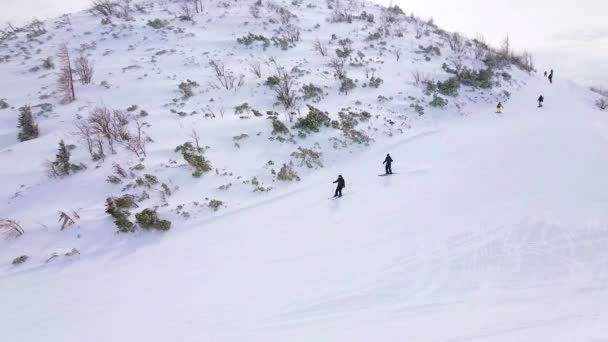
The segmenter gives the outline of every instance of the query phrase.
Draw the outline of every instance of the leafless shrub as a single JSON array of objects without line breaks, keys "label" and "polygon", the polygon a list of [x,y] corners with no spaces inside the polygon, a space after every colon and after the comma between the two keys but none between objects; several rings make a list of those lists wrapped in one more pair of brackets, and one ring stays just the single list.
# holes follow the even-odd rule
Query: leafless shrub
[{"label": "leafless shrub", "polygon": [[226,68],[223,62],[216,60],[211,60],[209,63],[213,70],[217,82],[211,82],[210,85],[216,89],[221,88],[225,88],[226,90],[230,90],[241,87],[244,83],[244,75],[241,75],[237,78],[232,72],[232,71]]},{"label": "leafless shrub", "polygon": [[328,48],[326,44],[320,43],[322,42],[318,39],[316,39],[314,43],[314,49],[321,54],[321,56],[325,57],[328,56]]},{"label": "leafless shrub", "polygon": [[429,76],[417,70],[411,72],[413,80],[414,80],[414,84],[417,85],[423,84],[429,81]]},{"label": "leafless shrub", "polygon": [[73,102],[75,99],[75,95],[73,75],[73,71],[70,58],[69,51],[67,45],[63,44],[60,49],[57,55],[59,59],[61,64],[61,68],[59,73],[58,84],[58,90],[62,93],[64,102],[69,103]]},{"label": "leafless shrub", "polygon": [[447,42],[451,49],[453,51],[459,54],[464,52],[466,47],[464,37],[460,34],[456,32],[455,33],[449,34],[446,37]]},{"label": "leafless shrub", "polygon": [[479,35],[478,37],[473,40],[473,43],[475,59],[479,61],[483,61],[487,53],[490,49],[488,44],[483,36]]},{"label": "leafless shrub", "polygon": [[37,37],[46,33],[47,31],[43,22],[37,19],[34,19],[31,23],[27,25],[26,29],[28,32],[28,36],[31,37]]},{"label": "leafless shrub", "polygon": [[192,133],[190,137],[191,137],[195,145],[195,147],[198,152],[203,152],[203,148],[200,145],[200,137],[197,131],[193,128],[192,129]]},{"label": "leafless shrub", "polygon": [[178,18],[183,21],[192,21],[193,19],[193,10],[188,3],[183,3],[180,7]]},{"label": "leafless shrub", "polygon": [[94,15],[97,15],[105,17],[109,17],[114,16],[117,12],[117,5],[114,1],[110,0],[94,0],[91,4],[90,12]]},{"label": "leafless shrub", "polygon": [[391,51],[395,56],[397,61],[399,61],[402,53],[400,49],[396,48]]},{"label": "leafless shrub", "polygon": [[17,221],[10,219],[0,219],[0,234],[4,234],[11,238],[18,237],[24,234],[24,230],[19,224]]},{"label": "leafless shrub", "polygon": [[195,12],[198,13],[203,13],[203,9],[204,11],[202,0],[188,0],[190,1],[194,4]]},{"label": "leafless shrub", "polygon": [[272,78],[277,81],[272,87],[275,92],[277,100],[283,105],[286,110],[293,109],[296,105],[297,98],[294,88],[294,83],[292,78],[290,74],[282,67],[281,67],[274,61],[274,65],[275,69]]},{"label": "leafless shrub", "polygon": [[129,121],[129,117],[123,112],[119,110],[110,111],[110,110],[104,107],[97,107],[92,112],[88,119],[92,131],[95,136],[99,136],[106,140],[110,149],[111,153],[115,153],[114,146],[115,142],[124,142],[130,139],[130,135],[127,128]]},{"label": "leafless shrub", "polygon": [[64,229],[73,225],[76,224],[75,219],[79,221],[80,217],[76,211],[72,210],[69,214],[63,211],[59,211],[58,214],[59,214],[59,218],[58,223],[59,221],[62,225],[60,230],[64,230]]},{"label": "leafless shrub", "polygon": [[598,109],[603,110],[604,110],[608,109],[608,99],[604,97],[600,97],[602,98],[598,98],[595,103]]},{"label": "leafless shrub", "polygon": [[148,138],[143,130],[145,125],[139,118],[135,118],[135,134],[129,134],[127,139],[124,139],[122,142],[126,149],[132,152],[139,158],[147,156],[146,149]]},{"label": "leafless shrub", "polygon": [[286,24],[282,26],[281,26],[278,31],[282,38],[287,41],[293,43],[300,41],[300,30],[296,25],[290,24]]},{"label": "leafless shrub", "polygon": [[341,58],[337,57],[332,57],[329,63],[330,68],[332,68],[334,72],[334,77],[337,79],[342,79],[346,77],[345,60]]},{"label": "leafless shrub", "polygon": [[95,134],[89,122],[82,120],[80,120],[75,123],[76,130],[76,134],[80,139],[86,141],[87,149],[90,155],[94,159],[96,160],[94,151],[95,143]]},{"label": "leafless shrub", "polygon": [[249,65],[249,69],[253,75],[254,74],[257,78],[262,78],[262,74],[261,63],[256,61],[255,62],[251,62]]},{"label": "leafless shrub", "polygon": [[41,60],[42,64],[42,67],[47,70],[54,69],[55,66],[53,61],[53,57],[51,56],[48,57]]},{"label": "leafless shrub", "polygon": [[74,66],[75,66],[74,71],[78,76],[80,81],[83,85],[90,84],[94,73],[94,65],[85,55],[81,55],[75,59]]}]

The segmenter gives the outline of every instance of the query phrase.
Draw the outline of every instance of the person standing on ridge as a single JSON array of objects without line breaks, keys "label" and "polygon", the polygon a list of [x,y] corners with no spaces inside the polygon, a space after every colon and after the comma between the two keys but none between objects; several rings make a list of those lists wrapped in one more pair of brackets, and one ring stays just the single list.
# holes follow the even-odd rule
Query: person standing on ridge
[{"label": "person standing on ridge", "polygon": [[337,180],[332,183],[336,184],[337,182],[337,186],[334,197],[342,197],[342,191],[345,187],[345,181],[341,174],[339,175]]},{"label": "person standing on ridge", "polygon": [[552,84],[553,79],[554,71],[552,68],[549,74],[548,78],[551,84]]},{"label": "person standing on ridge", "polygon": [[540,95],[540,96],[537,101],[538,101],[538,108],[544,107],[543,106],[544,99],[543,95]]},{"label": "person standing on ridge", "polygon": [[496,111],[498,113],[502,113],[503,107],[502,103],[500,102],[499,102],[496,108],[497,108]]},{"label": "person standing on ridge", "polygon": [[548,73],[545,69],[544,73],[544,77],[547,77]]},{"label": "person standing on ridge", "polygon": [[390,155],[391,154],[387,154],[387,155],[383,163],[384,165],[385,163],[385,171],[387,175],[392,174],[393,174],[391,166],[393,161]]}]

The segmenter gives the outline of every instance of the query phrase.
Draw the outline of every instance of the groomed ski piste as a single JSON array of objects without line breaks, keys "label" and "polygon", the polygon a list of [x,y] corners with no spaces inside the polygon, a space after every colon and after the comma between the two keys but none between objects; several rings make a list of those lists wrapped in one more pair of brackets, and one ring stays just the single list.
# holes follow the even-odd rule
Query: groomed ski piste
[{"label": "groomed ski piste", "polygon": [[[496,103],[466,93],[445,109],[431,109],[422,117],[410,114],[402,132],[386,124],[383,116],[369,124],[375,143],[335,150],[325,149],[326,131],[304,138],[306,147],[320,140],[326,165],[317,169],[297,168],[302,180],[284,185],[259,176],[275,189],[262,194],[252,193],[250,184],[236,184],[224,196],[212,191],[229,176],[206,175],[196,180],[185,167],[167,168],[163,163],[180,157],[172,149],[186,140],[192,126],[200,130],[211,161],[250,180],[268,159],[279,160],[297,147],[268,140],[268,120],[172,118],[162,106],[171,96],[159,90],[148,101],[143,94],[124,95],[105,105],[121,108],[136,103],[149,103],[152,142],[145,163],[160,179],[180,187],[158,214],[173,221],[169,232],[141,231],[118,235],[102,204],[109,193],[121,194],[121,187],[104,183],[114,161],[133,166],[140,160],[122,152],[100,165],[62,179],[47,179],[40,162],[55,155],[58,138],[69,136],[73,112],[87,101],[96,102],[101,90],[95,88],[75,105],[57,105],[57,115],[39,121],[42,137],[23,143],[9,142],[15,131],[15,111],[2,112],[2,217],[16,217],[27,230],[20,238],[0,240],[0,338],[9,341],[310,341],[608,341],[608,294],[608,116],[592,106],[596,96],[585,87],[557,76],[551,86],[540,74],[529,75],[513,70],[518,79],[501,115],[494,113]],[[216,212],[200,210],[187,219],[176,214],[174,206],[217,195],[228,204]],[[345,99],[332,94],[315,106],[334,111],[358,99],[375,99],[377,92],[360,89]],[[384,85],[376,91],[394,93],[396,100],[373,108],[399,123],[402,104],[386,72]],[[78,207],[82,220],[60,232],[55,211]],[[339,173],[347,180],[343,198],[331,200]],[[247,131],[253,142],[236,150],[231,137]],[[392,155],[394,176],[382,177],[386,153]],[[19,99],[18,90],[2,86],[8,100]],[[73,151],[76,161],[86,161],[84,146]],[[30,256],[22,266],[10,264],[19,255]],[[137,89],[140,83],[124,80],[122,88]],[[535,108],[539,93],[545,97],[544,108]],[[63,257],[74,247],[81,255]],[[88,24],[88,13],[75,17]],[[96,63],[100,74],[105,66],[101,60]],[[60,256],[45,263],[54,252]],[[404,93],[416,91],[410,84]]]}]

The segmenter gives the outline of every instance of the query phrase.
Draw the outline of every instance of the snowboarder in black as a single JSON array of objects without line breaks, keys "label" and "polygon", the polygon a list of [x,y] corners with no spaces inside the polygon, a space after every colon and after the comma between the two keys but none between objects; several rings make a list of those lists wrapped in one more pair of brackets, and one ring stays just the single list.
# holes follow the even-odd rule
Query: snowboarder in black
[{"label": "snowboarder in black", "polygon": [[387,155],[383,163],[384,165],[385,163],[385,171],[387,175],[391,174],[393,173],[391,167],[393,161],[390,155],[391,154],[387,154]]},{"label": "snowboarder in black", "polygon": [[537,101],[538,101],[538,108],[544,107],[543,106],[544,98],[541,94],[540,96]]},{"label": "snowboarder in black", "polygon": [[552,70],[551,68],[548,78],[550,82],[551,83],[552,83],[554,72],[553,68]]},{"label": "snowboarder in black", "polygon": [[337,180],[333,182],[334,184],[337,183],[337,186],[334,197],[342,197],[342,191],[345,187],[345,181],[341,174],[339,175]]}]

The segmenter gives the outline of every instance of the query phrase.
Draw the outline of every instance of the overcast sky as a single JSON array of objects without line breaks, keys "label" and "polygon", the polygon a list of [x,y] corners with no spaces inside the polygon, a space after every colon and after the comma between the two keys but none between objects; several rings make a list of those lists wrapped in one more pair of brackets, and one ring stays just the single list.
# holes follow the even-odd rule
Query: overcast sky
[{"label": "overcast sky", "polygon": [[[509,34],[513,46],[521,50],[526,49],[534,54],[539,70],[551,68],[556,69],[556,79],[562,74],[584,83],[602,84],[608,87],[608,28],[608,0],[502,0],[498,1],[478,0],[393,0],[392,3],[397,4],[408,13],[413,13],[424,18],[433,17],[439,26],[448,30],[461,32],[472,38],[481,33],[489,41],[497,44],[505,34]],[[92,0],[0,0],[0,23],[8,22],[21,23],[34,17],[46,18],[86,8]],[[374,0],[388,5],[392,0]]]}]

